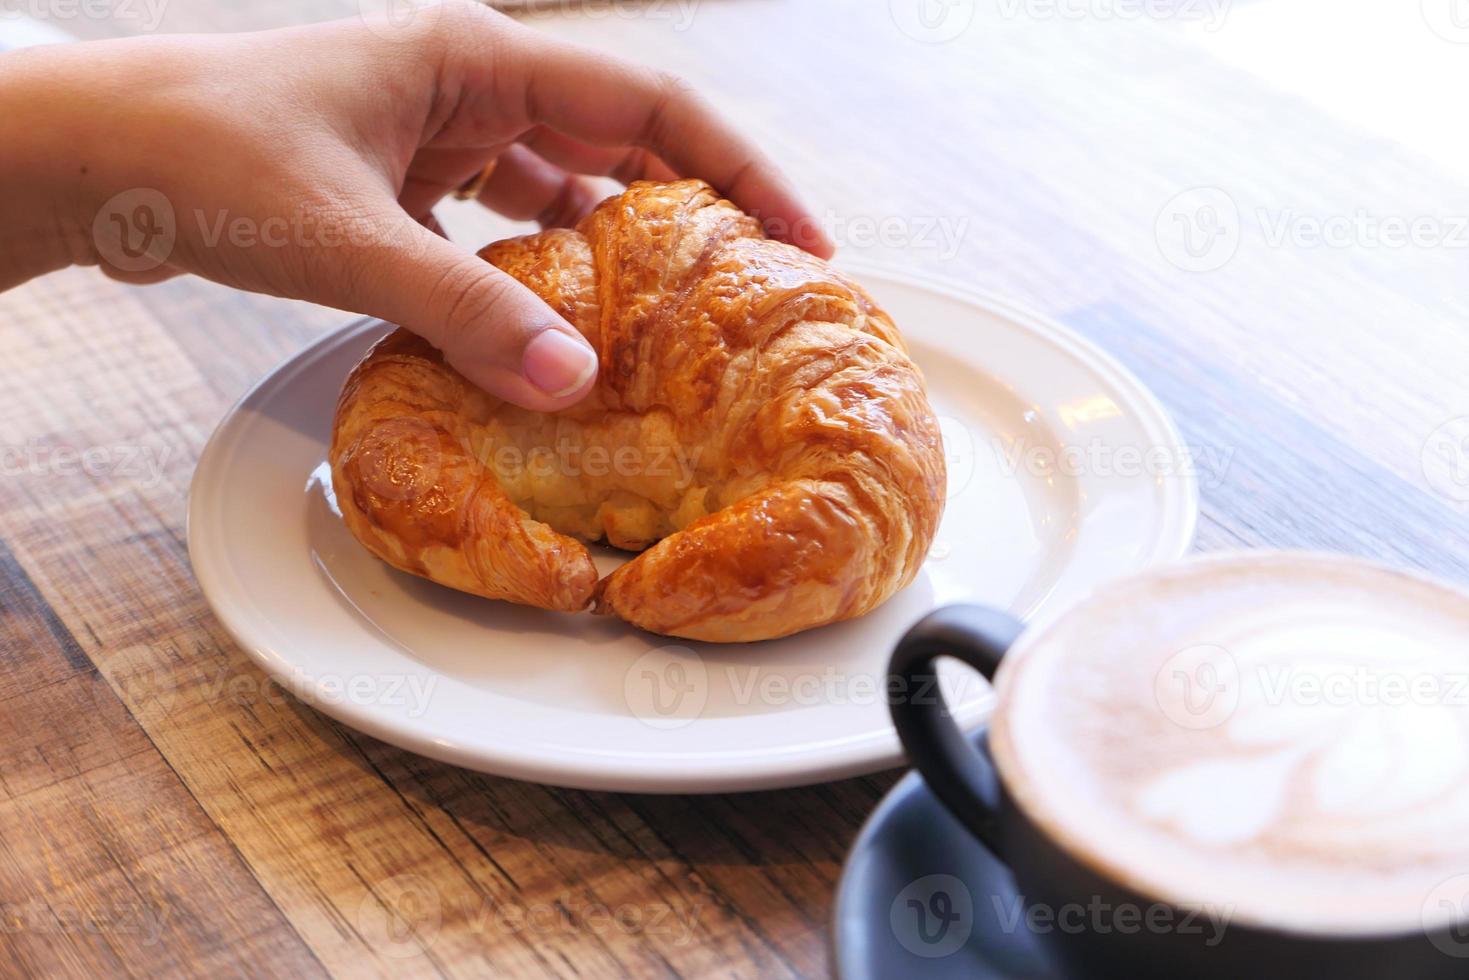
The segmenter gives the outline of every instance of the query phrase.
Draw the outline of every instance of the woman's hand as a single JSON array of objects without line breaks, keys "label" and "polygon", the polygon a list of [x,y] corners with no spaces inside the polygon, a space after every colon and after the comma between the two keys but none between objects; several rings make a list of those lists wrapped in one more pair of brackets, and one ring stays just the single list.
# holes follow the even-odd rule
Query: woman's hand
[{"label": "woman's hand", "polygon": [[113,278],[145,284],[187,271],[239,288],[312,301],[385,318],[415,331],[443,350],[452,365],[485,389],[532,409],[552,410],[579,400],[595,377],[596,357],[579,334],[528,289],[433,231],[432,206],[497,161],[478,198],[497,212],[549,226],[574,224],[600,197],[584,175],[608,175],[623,181],[700,176],[785,238],[825,257],[831,247],[768,160],[677,78],[545,36],[473,3],[418,9],[407,25],[351,20],[304,28],[243,35],[153,38],[28,50],[0,58],[0,145],[9,147],[0,226],[0,288],[63,264],[99,264]]}]

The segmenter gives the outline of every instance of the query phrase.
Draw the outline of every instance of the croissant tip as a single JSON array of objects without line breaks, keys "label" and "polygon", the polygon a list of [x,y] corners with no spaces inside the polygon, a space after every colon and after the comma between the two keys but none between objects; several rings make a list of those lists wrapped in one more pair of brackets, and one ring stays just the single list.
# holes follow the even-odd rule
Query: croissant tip
[{"label": "croissant tip", "polygon": [[590,602],[590,612],[597,615],[615,615],[612,605],[606,594],[606,590],[611,577],[610,575],[599,580],[593,590]]}]

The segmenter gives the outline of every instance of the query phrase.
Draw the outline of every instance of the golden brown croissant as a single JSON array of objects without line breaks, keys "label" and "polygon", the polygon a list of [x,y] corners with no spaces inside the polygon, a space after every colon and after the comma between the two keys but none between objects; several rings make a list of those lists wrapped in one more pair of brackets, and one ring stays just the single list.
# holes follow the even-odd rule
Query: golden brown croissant
[{"label": "golden brown croissant", "polygon": [[[400,329],[375,346],[349,377],[338,404],[330,454],[335,490],[346,525],[370,551],[398,568],[474,594],[560,610],[596,609],[657,633],[714,642],[773,638],[867,613],[913,579],[927,553],[942,510],[945,474],[939,430],[921,380],[893,324],[862,289],[821,261],[793,247],[765,239],[759,225],[698,180],[639,184],[602,204],[574,230],[552,230],[491,245],[480,254],[536,292],[584,335],[600,355],[600,374],[591,394],[574,408],[550,414],[517,408],[469,384],[425,342]],[[643,553],[600,581],[587,550],[577,538]]]}]

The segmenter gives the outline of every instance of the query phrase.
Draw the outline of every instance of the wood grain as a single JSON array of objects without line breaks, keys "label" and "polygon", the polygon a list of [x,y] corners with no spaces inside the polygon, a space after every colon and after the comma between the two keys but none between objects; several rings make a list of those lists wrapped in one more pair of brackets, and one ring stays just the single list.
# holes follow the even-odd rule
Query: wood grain
[{"label": "wood grain", "polygon": [[[198,449],[229,404],[271,366],[344,316],[186,280],[138,291],[74,269],[0,296],[0,449],[47,461],[0,476],[0,971],[28,975],[199,975],[821,976],[827,971],[826,918],[845,849],[892,774],[795,791],[706,798],[642,797],[557,790],[483,776],[428,761],[344,729],[276,689],[228,639],[198,594],[183,545],[184,498]],[[1281,214],[1469,216],[1469,189],[1436,162],[1213,57],[1188,24],[1049,20],[981,2],[969,28],[939,44],[903,33],[888,3],[712,0],[693,5],[613,3],[524,15],[527,23],[686,73],[762,140],[831,220],[844,251],[1015,297],[1103,344],[1153,387],[1173,411],[1190,445],[1208,452],[1200,546],[1305,546],[1357,552],[1469,582],[1469,504],[1443,489],[1447,461],[1426,450],[1435,429],[1469,413],[1466,248],[1324,248],[1271,240]],[[1178,193],[1203,186],[1224,192],[1240,211],[1238,251],[1215,269],[1194,272],[1170,262],[1157,225]],[[258,29],[355,13],[356,3],[167,5],[162,30]],[[476,244],[515,227],[456,204],[443,217],[453,232]],[[137,23],[120,18],[60,24],[88,37],[136,33]]]}]

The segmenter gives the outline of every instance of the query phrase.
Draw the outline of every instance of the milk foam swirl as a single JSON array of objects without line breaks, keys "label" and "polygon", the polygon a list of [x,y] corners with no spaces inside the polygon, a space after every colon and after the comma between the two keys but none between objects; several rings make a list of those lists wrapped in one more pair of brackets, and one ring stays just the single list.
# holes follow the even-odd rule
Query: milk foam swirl
[{"label": "milk foam swirl", "polygon": [[[1426,843],[1407,837],[1427,807],[1443,810],[1439,817],[1469,823],[1469,746],[1466,742],[1466,664],[1447,653],[1454,637],[1434,637],[1432,642],[1363,624],[1358,630],[1339,626],[1341,610],[1325,609],[1330,619],[1301,624],[1312,612],[1298,609],[1291,628],[1279,628],[1279,612],[1268,622],[1220,630],[1220,647],[1229,653],[1218,683],[1237,692],[1230,716],[1208,736],[1185,736],[1199,754],[1197,760],[1166,768],[1137,787],[1133,800],[1134,814],[1201,845],[1240,845],[1256,842],[1305,853],[1325,847],[1345,847],[1375,861],[1401,851],[1406,859]],[[1371,841],[1371,855],[1361,851]]]},{"label": "milk foam swirl", "polygon": [[1451,590],[1356,563],[1302,555],[1189,563],[1152,580],[1108,589],[1020,648],[1002,675],[993,743],[1002,769],[1026,813],[1094,863],[1166,897],[1236,902],[1246,917],[1305,922],[1321,929],[1417,916],[1424,896],[1446,877],[1469,870],[1469,600]]}]

